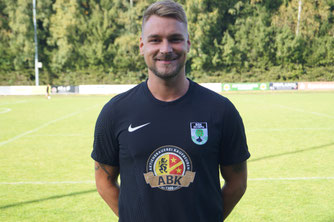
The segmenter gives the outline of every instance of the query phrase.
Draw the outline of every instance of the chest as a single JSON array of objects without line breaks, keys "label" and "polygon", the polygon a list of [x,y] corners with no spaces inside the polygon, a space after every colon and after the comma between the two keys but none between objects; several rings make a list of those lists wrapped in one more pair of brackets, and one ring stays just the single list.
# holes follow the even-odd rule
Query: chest
[{"label": "chest", "polygon": [[[221,143],[221,128],[220,119],[208,109],[204,107],[188,106],[176,109],[171,107],[164,107],[159,109],[147,111],[141,111],[138,109],[130,115],[127,115],[120,119],[119,129],[117,133],[117,138],[119,150],[120,163],[129,164],[136,162],[138,166],[146,167],[151,157],[163,147],[175,147],[182,152],[180,155],[176,150],[166,151],[172,160],[176,159],[184,160],[188,159],[195,166],[199,166],[209,161],[218,163],[218,159]],[[183,153],[188,157],[182,158]],[[166,159],[160,159],[160,161],[166,161]]]}]

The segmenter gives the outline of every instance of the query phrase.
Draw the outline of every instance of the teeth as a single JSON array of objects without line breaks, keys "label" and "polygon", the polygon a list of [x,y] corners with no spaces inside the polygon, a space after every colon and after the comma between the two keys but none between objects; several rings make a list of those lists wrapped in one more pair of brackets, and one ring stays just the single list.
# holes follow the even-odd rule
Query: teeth
[{"label": "teeth", "polygon": [[173,61],[177,59],[175,59],[155,59],[158,61]]}]

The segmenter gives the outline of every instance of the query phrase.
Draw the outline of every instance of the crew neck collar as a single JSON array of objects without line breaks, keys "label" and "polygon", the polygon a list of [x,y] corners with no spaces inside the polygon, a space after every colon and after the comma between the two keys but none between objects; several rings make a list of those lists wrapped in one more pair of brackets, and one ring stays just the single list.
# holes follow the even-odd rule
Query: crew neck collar
[{"label": "crew neck collar", "polygon": [[163,101],[158,99],[154,97],[148,87],[148,79],[145,81],[143,85],[144,85],[145,93],[149,99],[155,103],[155,104],[164,105],[169,105],[176,104],[182,102],[185,98],[189,97],[188,96],[191,92],[194,86],[194,82],[187,78],[187,79],[189,82],[189,86],[187,91],[184,95],[177,99],[172,101]]}]

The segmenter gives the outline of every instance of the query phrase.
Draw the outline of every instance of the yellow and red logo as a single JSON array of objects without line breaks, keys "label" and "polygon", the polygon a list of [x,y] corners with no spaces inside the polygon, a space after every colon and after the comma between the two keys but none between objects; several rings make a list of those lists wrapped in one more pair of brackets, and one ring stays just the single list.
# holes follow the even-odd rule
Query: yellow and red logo
[{"label": "yellow and red logo", "polygon": [[182,187],[188,187],[193,181],[195,176],[195,172],[192,172],[192,163],[187,153],[179,147],[169,145],[160,147],[153,152],[150,156],[147,162],[147,171],[144,175],[146,183],[151,185],[152,188],[159,188],[166,191],[174,191],[179,189]]}]

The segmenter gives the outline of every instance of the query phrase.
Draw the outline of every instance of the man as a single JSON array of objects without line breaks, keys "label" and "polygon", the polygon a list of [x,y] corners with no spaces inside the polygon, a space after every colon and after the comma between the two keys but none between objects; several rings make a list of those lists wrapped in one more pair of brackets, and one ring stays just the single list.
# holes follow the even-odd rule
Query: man
[{"label": "man", "polygon": [[[187,20],[182,6],[172,1],[161,1],[151,5],[144,13],[140,43],[140,51],[148,68],[148,80],[130,90],[111,99],[101,111],[96,124],[92,157],[95,161],[95,174],[97,189],[101,196],[119,218],[119,222],[185,222],[220,222],[226,218],[246,191],[247,173],[246,161],[250,155],[247,147],[243,124],[238,112],[229,100],[187,79],[185,75],[185,61],[190,48],[190,42],[187,30]],[[219,168],[225,181],[224,188],[220,188]],[[121,186],[116,180],[120,174]]]}]

